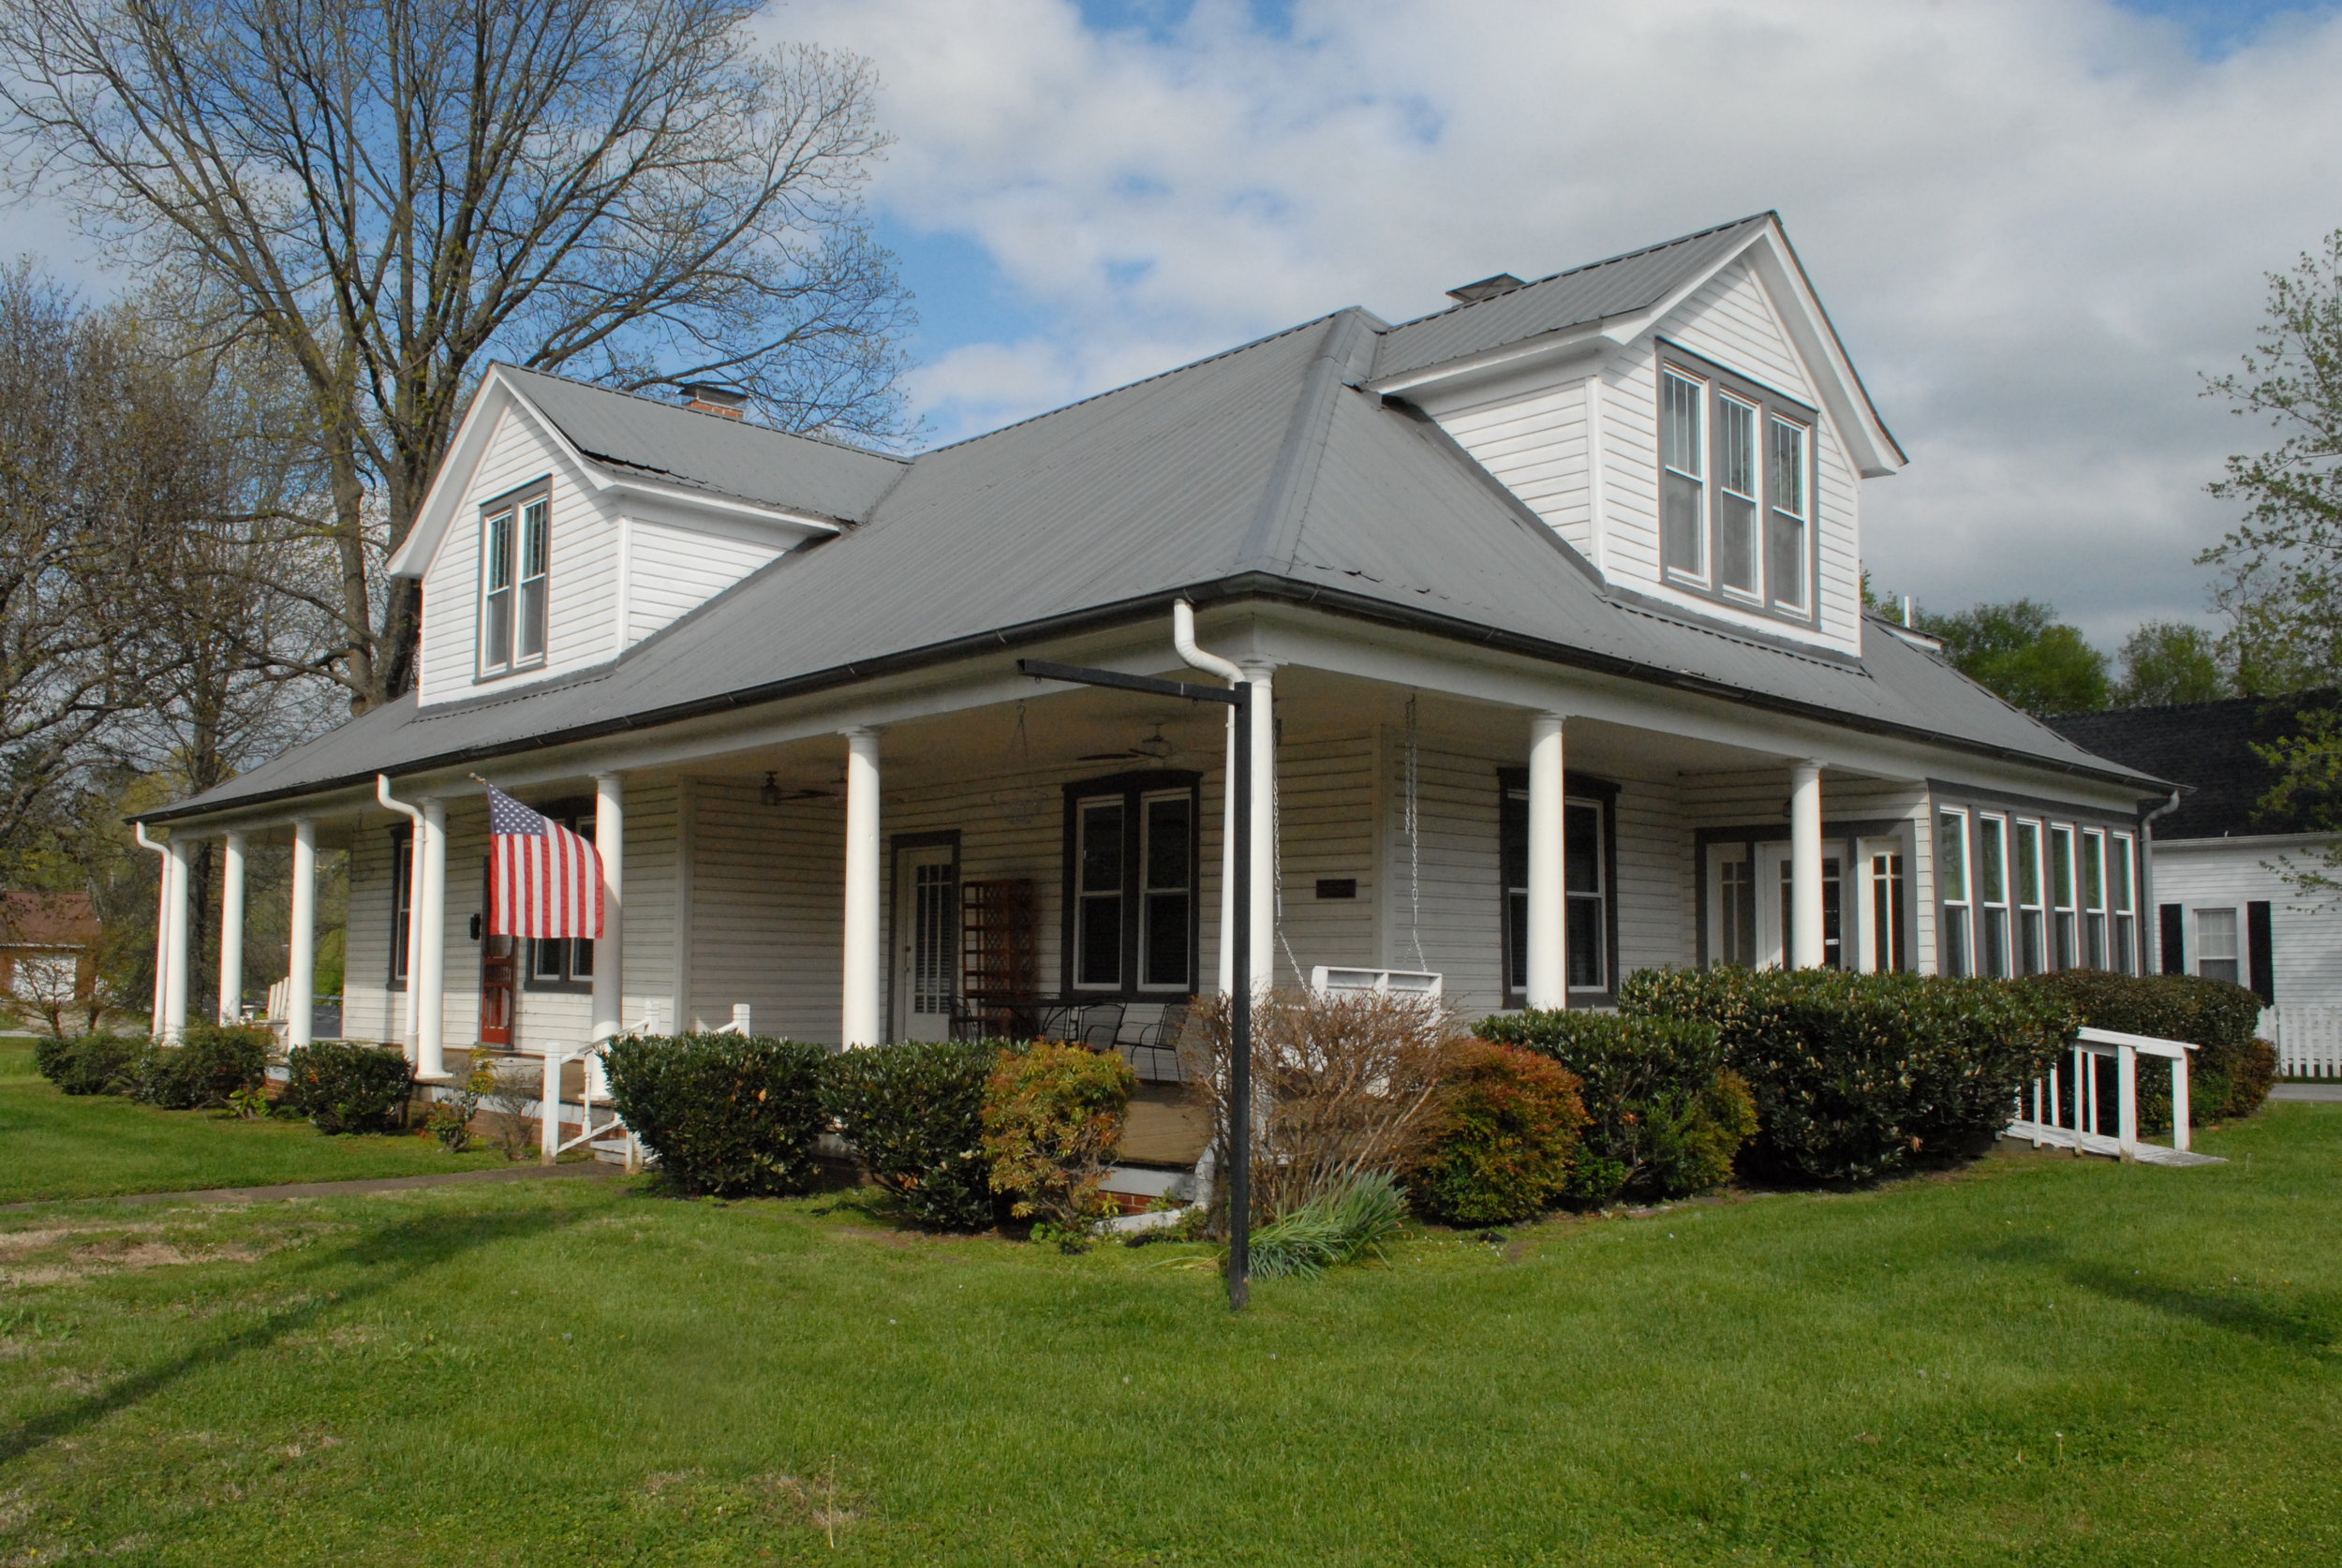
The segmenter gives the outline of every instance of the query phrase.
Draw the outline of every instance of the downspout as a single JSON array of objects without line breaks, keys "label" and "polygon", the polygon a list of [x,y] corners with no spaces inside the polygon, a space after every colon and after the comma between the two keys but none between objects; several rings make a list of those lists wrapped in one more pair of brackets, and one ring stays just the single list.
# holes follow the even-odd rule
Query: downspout
[{"label": "downspout", "polygon": [[418,962],[422,933],[419,917],[422,907],[420,875],[427,826],[422,809],[394,799],[390,792],[390,779],[386,774],[377,774],[377,799],[383,806],[410,820],[408,865],[408,964],[406,993],[405,1043],[411,1061],[419,1051],[421,1013],[418,1003]]},{"label": "downspout", "polygon": [[[2156,973],[2163,973],[2162,931],[2159,908],[2155,901],[2153,866],[2154,857],[2154,824],[2156,821],[2176,810],[2182,800],[2182,790],[2174,789],[2165,805],[2142,816],[2141,826],[2142,864],[2141,867],[2140,928],[2142,934],[2146,927],[2148,910],[2156,910],[2155,925],[2157,955]],[[2144,943],[2142,939],[2139,945],[2143,954]]]},{"label": "downspout", "polygon": [[[1232,858],[1236,835],[1234,789],[1234,709],[1227,715],[1226,769],[1223,773],[1223,866],[1221,880],[1219,984],[1222,996],[1228,995],[1233,976],[1229,934],[1234,928],[1233,893],[1235,879]],[[1174,602],[1174,647],[1188,665],[1224,679],[1232,688],[1244,680],[1244,671],[1235,662],[1199,648],[1195,639],[1193,608],[1192,602],[1184,599]]]}]

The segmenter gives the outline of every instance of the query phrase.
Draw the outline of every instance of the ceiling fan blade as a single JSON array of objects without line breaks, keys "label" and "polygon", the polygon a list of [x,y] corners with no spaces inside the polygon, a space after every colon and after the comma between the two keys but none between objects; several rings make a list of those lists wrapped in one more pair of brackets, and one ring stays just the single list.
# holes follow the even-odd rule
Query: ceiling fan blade
[{"label": "ceiling fan blade", "polygon": [[1135,759],[1148,756],[1148,753],[1131,750],[1123,750],[1111,752],[1077,755],[1076,761],[1112,761]]}]

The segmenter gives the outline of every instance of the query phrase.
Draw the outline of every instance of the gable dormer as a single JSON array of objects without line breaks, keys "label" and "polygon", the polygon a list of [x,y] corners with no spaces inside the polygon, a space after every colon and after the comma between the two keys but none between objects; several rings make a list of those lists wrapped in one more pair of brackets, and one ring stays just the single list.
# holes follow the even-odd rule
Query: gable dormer
[{"label": "gable dormer", "polygon": [[1600,572],[1610,586],[1681,614],[1856,656],[1860,652],[1860,481],[1895,472],[1905,458],[1871,406],[1773,214],[1768,214],[1515,288],[1504,277],[1459,290],[1459,306],[1389,330],[1377,355],[1372,388],[1418,405]]},{"label": "gable dormer", "polygon": [[423,584],[417,692],[424,707],[518,688],[614,661],[637,643],[786,553],[832,536],[864,518],[902,469],[899,460],[744,422],[713,393],[681,406],[497,364],[474,398],[410,535],[391,559],[390,570]]}]

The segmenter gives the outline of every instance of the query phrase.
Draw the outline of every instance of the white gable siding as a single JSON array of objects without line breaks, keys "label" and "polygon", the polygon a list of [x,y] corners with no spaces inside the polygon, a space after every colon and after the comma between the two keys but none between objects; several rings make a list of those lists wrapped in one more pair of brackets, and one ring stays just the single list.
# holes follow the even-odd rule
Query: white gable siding
[{"label": "white gable siding", "polygon": [[[422,579],[423,615],[419,659],[419,702],[427,706],[584,668],[615,657],[613,621],[618,563],[615,516],[533,417],[515,407],[500,414],[468,491]],[[551,479],[548,657],[541,669],[487,683],[476,680],[481,503],[549,475]]]},{"label": "white gable siding", "polygon": [[633,515],[625,520],[628,545],[623,642],[626,647],[640,642],[780,555],[782,547],[769,539],[741,538]]},{"label": "white gable siding", "polygon": [[1525,395],[1509,395],[1441,414],[1439,422],[1458,442],[1581,554],[1593,555],[1591,496],[1588,484],[1588,402],[1591,378],[1581,376]]},{"label": "white gable siding", "polygon": [[1768,297],[1744,262],[1736,262],[1723,270],[1677,307],[1659,326],[1658,333],[1686,349],[1810,407],[1818,406],[1815,388]]}]

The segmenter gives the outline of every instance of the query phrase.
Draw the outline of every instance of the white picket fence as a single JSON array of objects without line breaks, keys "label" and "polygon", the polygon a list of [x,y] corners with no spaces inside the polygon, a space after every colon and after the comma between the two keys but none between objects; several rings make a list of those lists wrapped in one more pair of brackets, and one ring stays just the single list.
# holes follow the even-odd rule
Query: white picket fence
[{"label": "white picket fence", "polygon": [[2289,1005],[2265,1009],[2260,1016],[2260,1034],[2277,1048],[2281,1075],[2301,1078],[2342,1078],[2342,1007],[2328,1005]]}]

